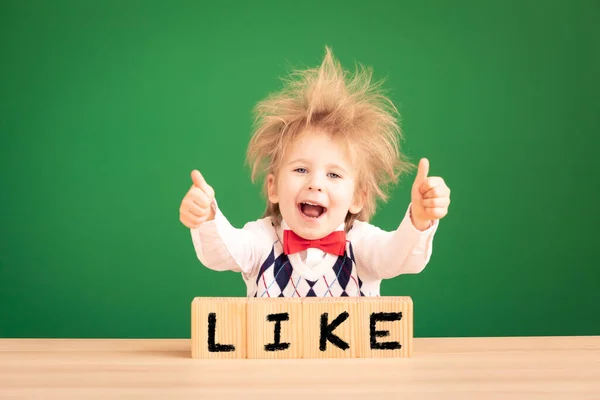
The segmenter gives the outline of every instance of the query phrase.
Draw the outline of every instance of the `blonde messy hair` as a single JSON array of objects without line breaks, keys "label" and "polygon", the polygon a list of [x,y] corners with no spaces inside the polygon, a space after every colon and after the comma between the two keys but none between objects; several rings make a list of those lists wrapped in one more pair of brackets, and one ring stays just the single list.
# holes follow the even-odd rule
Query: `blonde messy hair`
[{"label": "blonde messy hair", "polygon": [[[304,132],[311,131],[327,132],[333,139],[341,139],[348,149],[357,168],[356,184],[356,195],[364,194],[364,206],[358,215],[349,213],[344,220],[347,231],[356,220],[367,221],[375,214],[377,200],[386,201],[388,196],[385,190],[386,185],[397,182],[399,175],[414,168],[399,152],[399,142],[403,136],[397,119],[398,111],[389,98],[383,95],[380,90],[381,83],[372,83],[372,70],[361,66],[352,77],[343,70],[339,62],[335,60],[328,46],[325,56],[319,68],[294,71],[281,91],[269,96],[255,106],[255,128],[247,150],[247,161],[250,165],[252,182],[256,181],[258,174],[277,174],[287,146]],[[268,199],[266,178],[263,187],[268,203],[263,217],[273,217],[278,224],[282,221],[278,204],[272,204]]]}]

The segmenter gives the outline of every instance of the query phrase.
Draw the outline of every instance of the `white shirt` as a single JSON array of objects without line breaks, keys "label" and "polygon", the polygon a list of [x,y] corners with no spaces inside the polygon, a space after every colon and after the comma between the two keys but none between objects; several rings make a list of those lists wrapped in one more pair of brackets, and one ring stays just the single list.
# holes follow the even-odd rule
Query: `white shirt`
[{"label": "white shirt", "polygon": [[[246,284],[248,297],[260,296],[256,281],[262,266],[270,255],[280,256],[282,250],[284,229],[289,229],[284,220],[280,226],[274,226],[270,217],[248,222],[241,228],[233,227],[214,202],[215,219],[203,223],[200,227],[191,230],[192,241],[198,258],[203,265],[212,270],[240,272]],[[417,230],[412,223],[409,212],[410,203],[404,216],[396,230],[389,232],[363,221],[356,221],[345,237],[350,242],[357,273],[363,286],[364,296],[379,296],[381,280],[395,277],[401,274],[415,274],[421,272],[430,260],[434,236],[439,224],[439,220],[435,220],[432,226],[424,231]],[[289,262],[293,268],[295,275],[311,281],[317,279],[333,267],[339,256],[325,253],[319,249],[311,248],[302,252],[289,255]],[[328,287],[315,294],[318,296],[332,294]],[[336,230],[344,230],[343,222]]]}]

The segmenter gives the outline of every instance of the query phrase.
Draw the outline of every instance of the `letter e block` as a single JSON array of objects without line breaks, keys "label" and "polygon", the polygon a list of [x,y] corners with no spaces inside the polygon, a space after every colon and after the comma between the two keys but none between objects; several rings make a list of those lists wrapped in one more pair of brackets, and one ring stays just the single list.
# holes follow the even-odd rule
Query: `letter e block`
[{"label": "letter e block", "polygon": [[410,357],[412,353],[413,325],[413,303],[411,297],[391,296],[389,297],[361,297],[358,303],[358,316],[361,321],[359,345],[359,358],[399,358]]},{"label": "letter e block", "polygon": [[357,358],[359,349],[358,336],[358,329],[360,321],[357,302],[356,298],[347,297],[340,297],[316,298],[311,297],[303,299],[304,358]]},{"label": "letter e block", "polygon": [[303,351],[302,302],[300,298],[248,298],[248,358],[276,359],[283,358],[302,358]]},{"label": "letter e block", "polygon": [[246,334],[247,324],[246,318],[247,314],[247,298],[195,297],[192,302],[191,331],[191,340],[192,358],[207,358],[211,359],[218,358],[246,358],[247,352],[247,338]]}]

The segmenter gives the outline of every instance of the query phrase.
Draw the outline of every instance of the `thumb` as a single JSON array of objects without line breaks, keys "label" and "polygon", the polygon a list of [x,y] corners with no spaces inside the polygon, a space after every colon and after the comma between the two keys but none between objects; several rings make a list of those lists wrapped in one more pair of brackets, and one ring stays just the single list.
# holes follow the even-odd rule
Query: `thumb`
[{"label": "thumb", "polygon": [[427,178],[429,171],[429,162],[427,158],[422,158],[419,163],[418,168],[417,174],[415,178],[415,185],[418,185],[422,183]]},{"label": "thumb", "polygon": [[191,176],[194,186],[200,188],[201,190],[205,184],[206,186],[206,181],[198,170],[193,170],[191,174]]},{"label": "thumb", "polygon": [[192,180],[193,182],[193,186],[200,189],[211,198],[214,198],[214,193],[215,195],[213,188],[209,185],[207,183],[204,178],[199,171],[195,170],[193,170],[191,174]]}]

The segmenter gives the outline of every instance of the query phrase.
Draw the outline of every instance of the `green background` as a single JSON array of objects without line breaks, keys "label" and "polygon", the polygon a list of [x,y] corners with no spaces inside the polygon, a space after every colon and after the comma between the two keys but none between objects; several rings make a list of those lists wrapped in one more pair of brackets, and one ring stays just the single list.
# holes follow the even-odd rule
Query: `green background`
[{"label": "green background", "polygon": [[[376,79],[386,78],[391,98],[399,108],[406,137],[402,150],[414,161],[428,156],[432,175],[442,176],[452,190],[452,204],[436,235],[433,257],[424,272],[383,281],[382,295],[411,295],[415,303],[415,336],[600,335],[600,281],[598,227],[600,106],[599,5],[598,1],[304,1],[300,2],[100,1],[59,1],[3,1],[0,6],[0,337],[189,337],[190,305],[193,296],[245,296],[245,285],[238,273],[209,271],[197,260],[188,230],[179,222],[178,205],[191,184],[190,171],[197,167],[215,189],[220,206],[235,226],[260,217],[265,205],[258,184],[252,185],[243,159],[251,128],[253,104],[280,87],[279,79],[292,69],[318,65],[328,44],[346,68],[357,62],[374,68]],[[387,230],[394,229],[406,211],[413,176],[405,176],[371,222]]]}]

